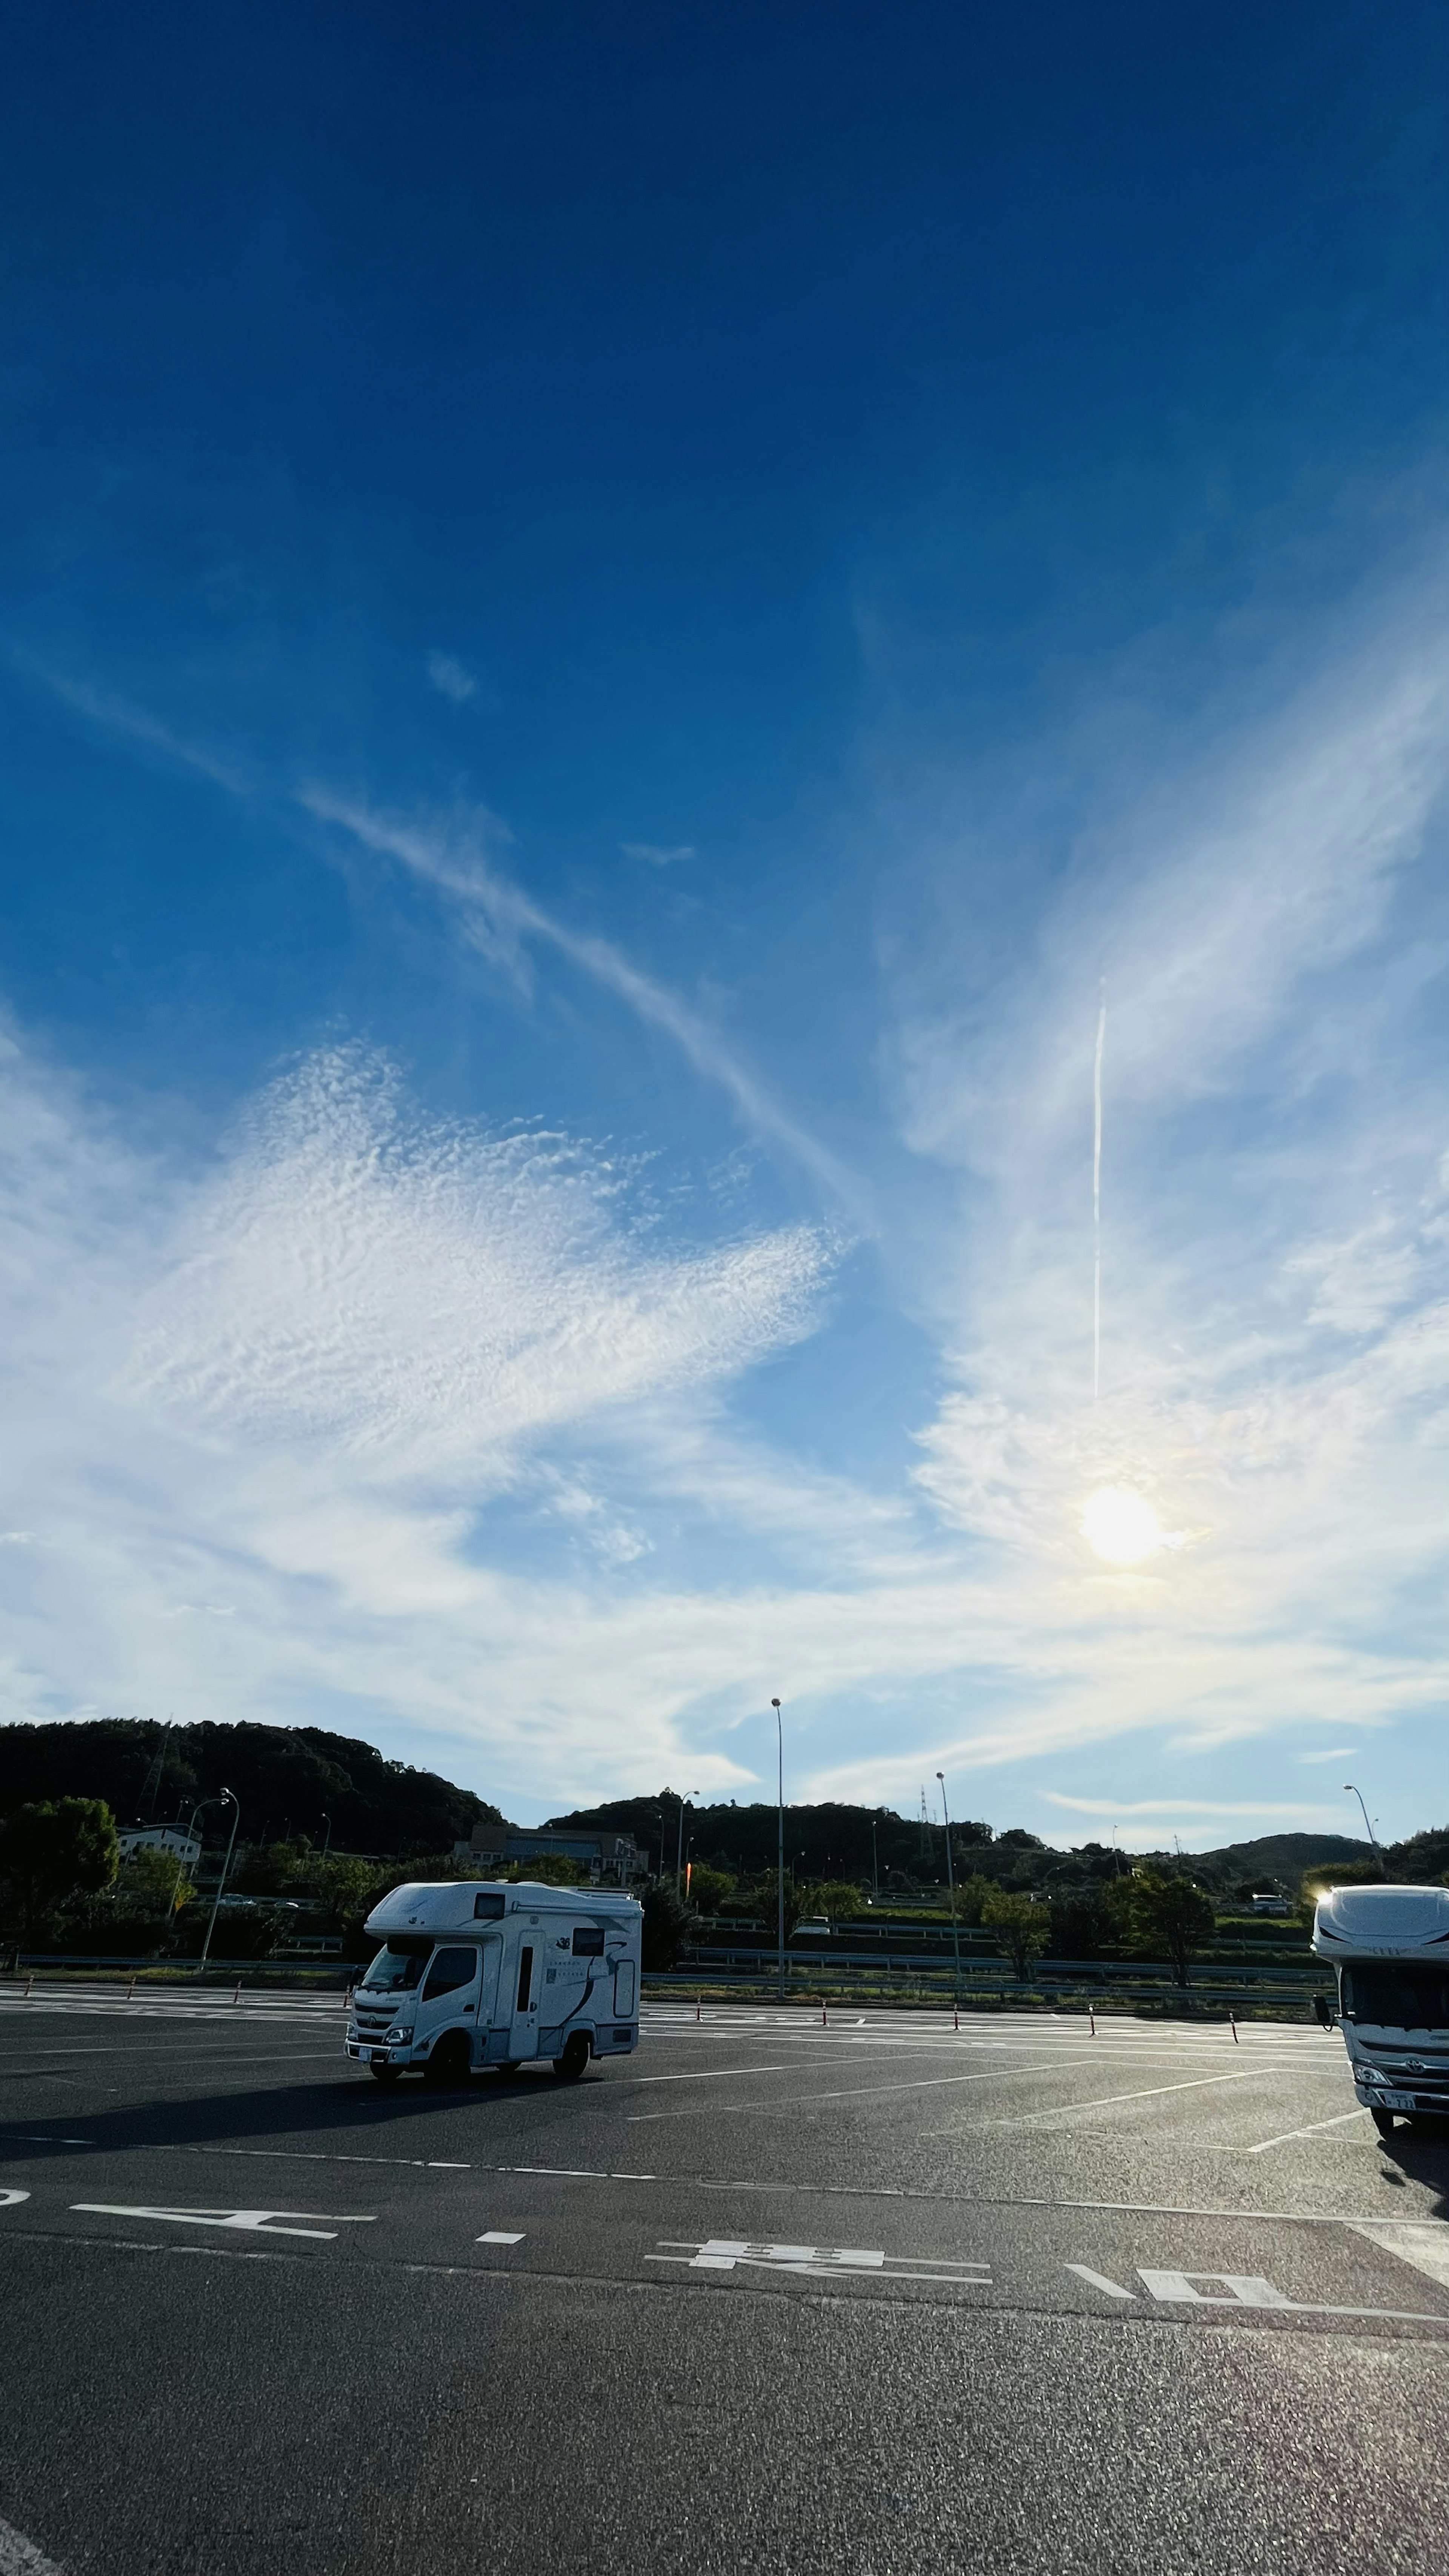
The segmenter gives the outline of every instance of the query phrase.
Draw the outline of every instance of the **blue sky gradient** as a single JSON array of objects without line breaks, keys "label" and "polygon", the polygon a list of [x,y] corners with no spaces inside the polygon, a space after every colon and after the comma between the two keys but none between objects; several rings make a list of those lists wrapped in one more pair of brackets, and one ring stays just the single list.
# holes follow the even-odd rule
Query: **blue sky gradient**
[{"label": "blue sky gradient", "polygon": [[[0,116],[6,233],[0,751],[7,1448],[0,1542],[4,1713],[255,1717],[338,1726],[465,1778],[520,1818],[657,1783],[747,1797],[771,1768],[770,1695],[787,1703],[792,1794],[915,1800],[942,1767],[956,1808],[1052,1835],[1203,1844],[1344,1821],[1354,1777],[1389,1835],[1444,1817],[1449,1165],[1445,1056],[1449,334],[1445,20],[1430,8],[779,6],[263,6],[30,13]],[[1164,1541],[1132,1569],[1093,1554],[1081,1517],[1102,1487],[1146,1497]],[[1092,1067],[1105,977],[1102,1395],[1092,1393]]]}]

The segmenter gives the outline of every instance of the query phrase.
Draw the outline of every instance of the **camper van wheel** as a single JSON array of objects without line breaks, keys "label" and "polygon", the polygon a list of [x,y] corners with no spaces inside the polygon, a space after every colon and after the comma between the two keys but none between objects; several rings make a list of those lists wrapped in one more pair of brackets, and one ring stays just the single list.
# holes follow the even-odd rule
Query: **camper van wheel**
[{"label": "camper van wheel", "polygon": [[451,2087],[461,2085],[466,2078],[469,2063],[467,2038],[462,2032],[451,2032],[436,2044],[424,2067],[424,2082],[432,2086]]},{"label": "camper van wheel", "polygon": [[373,2063],[369,2069],[375,2081],[387,2086],[396,2085],[400,2078],[401,2068],[391,2065],[380,2065]]},{"label": "camper van wheel", "polygon": [[1371,2113],[1373,2123],[1379,2135],[1385,2137],[1392,2135],[1396,2126],[1394,2114],[1384,2109],[1374,2108]]},{"label": "camper van wheel", "polygon": [[590,2044],[587,2032],[577,2031],[570,2036],[561,2055],[553,2060],[554,2074],[562,2080],[577,2080],[584,2075],[590,2061]]}]

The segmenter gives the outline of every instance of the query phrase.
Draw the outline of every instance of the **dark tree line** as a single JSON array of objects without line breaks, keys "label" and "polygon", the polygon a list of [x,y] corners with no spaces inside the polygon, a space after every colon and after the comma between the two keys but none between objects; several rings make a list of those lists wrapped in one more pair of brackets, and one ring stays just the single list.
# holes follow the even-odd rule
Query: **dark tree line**
[{"label": "dark tree line", "polygon": [[[0,1726],[0,1819],[23,1805],[75,1797],[102,1799],[122,1826],[137,1821],[143,1796],[154,1822],[185,1821],[198,1803],[230,1786],[241,1805],[241,1837],[257,1842],[304,1836],[320,1844],[330,1823],[333,1848],[389,1855],[436,1854],[469,1833],[476,1819],[502,1823],[501,1811],[436,1774],[387,1759],[369,1744],[315,1728],[202,1722],[165,1728],[158,1722],[130,1718]],[[204,1821],[209,1836],[217,1832],[215,1809]]]}]

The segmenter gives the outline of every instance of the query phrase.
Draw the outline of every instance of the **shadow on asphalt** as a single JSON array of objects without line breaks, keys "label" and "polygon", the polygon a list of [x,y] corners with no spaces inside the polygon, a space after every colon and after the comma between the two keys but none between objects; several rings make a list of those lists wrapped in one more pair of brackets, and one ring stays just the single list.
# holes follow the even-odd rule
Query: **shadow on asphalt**
[{"label": "shadow on asphalt", "polygon": [[440,2113],[524,2101],[561,2100],[591,2085],[559,2082],[546,2070],[511,2077],[487,2070],[454,2087],[428,2087],[415,2080],[385,2091],[369,2078],[347,2071],[336,2080],[212,2093],[197,2098],[160,2100],[105,2111],[58,2114],[16,2110],[0,2124],[0,2149],[6,2168],[55,2156],[57,2140],[83,2140],[88,2147],[111,2151],[305,2138],[310,2143],[342,2142],[354,2152],[426,2155],[430,2143],[425,2130]]}]

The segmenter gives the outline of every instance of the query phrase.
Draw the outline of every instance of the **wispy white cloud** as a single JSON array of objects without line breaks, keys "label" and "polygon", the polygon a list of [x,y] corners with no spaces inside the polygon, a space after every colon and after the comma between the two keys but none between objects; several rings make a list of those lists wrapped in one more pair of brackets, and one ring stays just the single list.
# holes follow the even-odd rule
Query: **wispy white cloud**
[{"label": "wispy white cloud", "polygon": [[142,706],[116,692],[103,689],[49,667],[27,655],[12,652],[13,663],[96,729],[201,777],[232,795],[247,795],[254,792],[255,780],[241,756],[223,754],[212,744],[183,735]]},{"label": "wispy white cloud", "polygon": [[429,653],[426,664],[427,674],[432,686],[452,703],[461,706],[476,696],[478,683],[475,678],[457,658],[446,652],[436,650]]},{"label": "wispy white cloud", "polygon": [[685,844],[665,846],[644,842],[630,842],[621,844],[624,855],[644,864],[661,869],[693,860],[697,854],[694,846]]},{"label": "wispy white cloud", "polygon": [[864,1219],[862,1186],[829,1150],[775,1102],[759,1079],[705,1019],[631,961],[611,940],[566,926],[501,873],[490,853],[504,835],[495,817],[477,812],[455,828],[392,820],[321,788],[311,788],[300,800],[313,815],[348,832],[364,846],[401,863],[454,906],[465,936],[485,957],[519,972],[523,941],[543,942],[627,1005],[642,1022],[668,1036],[701,1077],[723,1090],[752,1131],[781,1149],[858,1222]]},{"label": "wispy white cloud", "polygon": [[621,1404],[728,1377],[807,1330],[829,1258],[821,1237],[804,1227],[686,1254],[654,1251],[625,1224],[629,1170],[555,1134],[490,1135],[464,1126],[428,1128],[408,1112],[391,1067],[350,1048],[318,1054],[256,1106],[219,1180],[201,1191],[172,1236],[172,1262],[140,1306],[133,1381],[139,1390],[198,1423],[347,1453],[370,1473],[479,1485],[508,1475],[518,1442]]},{"label": "wispy white cloud", "polygon": [[1318,1750],[1301,1754],[1297,1758],[1301,1765],[1317,1765],[1337,1762],[1353,1758],[1359,1749],[1355,1744]]},{"label": "wispy white cloud", "polygon": [[1145,1816],[1185,1819],[1261,1819],[1318,1827],[1337,1819],[1339,1810],[1325,1806],[1311,1807],[1300,1802],[1235,1802],[1163,1799],[1115,1802],[1048,1791],[1042,1793],[1050,1804],[1087,1816],[1121,1820]]}]

